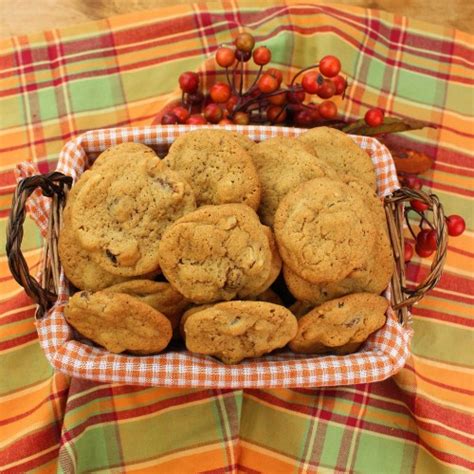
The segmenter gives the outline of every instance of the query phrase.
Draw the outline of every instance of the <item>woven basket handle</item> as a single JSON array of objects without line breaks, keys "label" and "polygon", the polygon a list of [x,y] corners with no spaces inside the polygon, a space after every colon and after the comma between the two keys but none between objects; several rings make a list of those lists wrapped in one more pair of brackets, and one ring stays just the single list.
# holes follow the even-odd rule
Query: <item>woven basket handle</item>
[{"label": "woven basket handle", "polygon": [[[67,190],[72,184],[72,178],[58,172],[54,172],[44,175],[36,175],[22,179],[17,186],[13,199],[8,224],[6,249],[10,271],[17,282],[24,288],[26,292],[38,305],[37,317],[41,317],[56,300],[57,296],[53,286],[48,283],[48,276],[43,273],[42,284],[30,274],[28,266],[21,249],[23,237],[23,226],[26,216],[26,204],[28,199],[37,188],[41,188],[43,196],[52,198],[52,208],[59,208],[65,200]],[[47,238],[46,252],[48,252],[50,243],[56,239]],[[50,216],[50,226],[47,231],[50,235],[52,220]],[[55,222],[56,230],[60,222]],[[43,270],[49,270],[51,266]],[[55,247],[56,254],[57,256],[57,247]],[[54,241],[53,245],[58,244]]]},{"label": "woven basket handle", "polygon": [[[398,314],[400,322],[404,325],[410,320],[409,308],[424,297],[424,295],[436,285],[441,277],[447,252],[448,233],[443,208],[436,195],[408,188],[401,188],[385,198],[385,208],[389,230],[396,266],[392,281],[392,307]],[[432,212],[429,220],[437,235],[437,249],[433,258],[429,274],[414,288],[407,288],[405,274],[404,247],[404,225],[406,221],[404,204],[414,199],[419,200],[427,204]]]}]

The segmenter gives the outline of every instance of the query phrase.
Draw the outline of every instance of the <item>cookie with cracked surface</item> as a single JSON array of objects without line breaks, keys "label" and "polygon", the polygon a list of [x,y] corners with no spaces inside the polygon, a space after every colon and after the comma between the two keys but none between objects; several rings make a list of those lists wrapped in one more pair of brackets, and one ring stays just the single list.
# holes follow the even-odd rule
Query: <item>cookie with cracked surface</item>
[{"label": "cookie with cracked surface", "polygon": [[159,241],[163,232],[170,224],[183,215],[195,209],[195,199],[190,185],[178,174],[164,165],[159,158],[148,153],[142,154],[135,153],[121,156],[119,160],[107,159],[90,177],[79,192],[72,206],[71,220],[72,228],[82,246],[102,268],[113,274],[129,277],[143,275],[157,270]]},{"label": "cookie with cracked surface", "polygon": [[314,178],[327,177],[336,180],[338,179],[336,172],[328,165],[306,150],[304,145],[294,138],[284,137],[273,137],[254,146],[251,150],[251,155],[255,164],[262,186],[262,198],[258,212],[263,223],[267,225],[273,225],[275,212],[282,198],[302,183]]},{"label": "cookie with cracked surface", "polygon": [[130,295],[151,306],[162,313],[170,320],[173,330],[178,327],[181,317],[185,310],[189,307],[190,303],[176,290],[169,283],[152,281],[153,280],[136,279],[113,285],[103,290],[109,292],[122,293]]},{"label": "cookie with cracked surface", "polygon": [[113,353],[129,352],[142,355],[158,353],[165,349],[170,341],[172,334],[172,329],[169,320],[161,313],[142,301],[127,294],[100,291],[92,294],[86,291],[82,291],[75,294],[70,298],[64,310],[66,321],[82,335]]},{"label": "cookie with cracked surface", "polygon": [[250,207],[240,204],[225,204],[218,206],[205,206],[180,218],[164,232],[160,243],[159,256],[159,263],[165,277],[181,294],[194,303],[207,303],[223,300],[229,300],[236,297],[243,298],[256,295],[263,291],[272,271],[272,254],[268,238],[264,226],[260,223],[256,214]]},{"label": "cookie with cracked surface", "polygon": [[232,302],[219,303],[200,311],[196,311],[187,318],[184,325],[186,347],[190,352],[214,356],[227,364],[235,364],[246,358],[261,356],[274,350],[285,346],[295,335],[297,331],[297,320],[291,312],[282,306],[265,302],[243,301],[230,301]]},{"label": "cookie with cracked surface", "polygon": [[107,287],[127,280],[127,278],[112,274],[105,270],[93,260],[89,252],[82,248],[78,239],[71,226],[71,210],[72,204],[81,188],[87,181],[91,175],[92,171],[86,171],[81,176],[69,192],[66,204],[63,211],[63,220],[59,235],[58,244],[58,250],[60,261],[63,267],[65,275],[74,286],[82,290],[97,291]]},{"label": "cookie with cracked surface", "polygon": [[207,205],[216,205],[228,203],[243,203],[256,210],[260,202],[261,187],[255,166],[249,154],[227,130],[200,129],[189,132],[178,137],[171,146],[168,154],[163,161],[170,168],[182,175],[192,186],[198,206]]},{"label": "cookie with cracked surface", "polygon": [[371,334],[379,329],[385,324],[386,318],[385,314],[388,307],[388,301],[383,297],[369,293],[356,293],[326,302],[316,307],[298,320],[298,332],[294,339],[290,342],[289,346],[292,351],[299,353],[320,354],[330,352],[345,354],[355,351]]},{"label": "cookie with cracked surface", "polygon": [[336,129],[325,127],[316,127],[300,135],[297,139],[303,143],[308,149],[317,154],[320,159],[334,168],[338,175],[342,178],[348,175],[353,176],[361,180],[370,185],[372,189],[376,189],[376,178],[374,166],[369,155],[363,150],[346,134]]},{"label": "cookie with cracked surface", "polygon": [[361,197],[352,191],[348,185],[326,178],[316,178],[301,185],[282,199],[275,215],[274,231],[282,260],[296,275],[312,283],[339,281],[363,264],[374,244],[376,232],[370,215],[366,212],[366,206]]},{"label": "cookie with cracked surface", "polygon": [[351,180],[347,184],[357,193],[364,197],[367,207],[367,212],[371,214],[376,235],[374,245],[371,252],[367,252],[365,260],[361,266],[353,271],[345,278],[338,282],[320,283],[311,283],[300,277],[285,265],[283,272],[286,283],[291,293],[298,299],[314,305],[351,293],[364,292],[379,294],[387,287],[393,273],[394,263],[390,241],[387,234],[385,214],[382,203],[369,186],[359,180]]}]

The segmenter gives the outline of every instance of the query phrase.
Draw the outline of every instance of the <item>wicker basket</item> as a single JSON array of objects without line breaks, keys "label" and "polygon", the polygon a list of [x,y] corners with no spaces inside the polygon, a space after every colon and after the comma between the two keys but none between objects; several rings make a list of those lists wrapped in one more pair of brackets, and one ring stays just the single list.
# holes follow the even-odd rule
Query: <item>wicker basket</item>
[{"label": "wicker basket", "polygon": [[[441,275],[446,254],[447,236],[443,208],[435,195],[409,189],[398,189],[393,161],[388,163],[388,170],[379,173],[378,179],[390,179],[390,193],[384,197],[386,216],[396,264],[395,272],[387,296],[391,299],[392,323],[396,324],[394,313],[398,321],[401,338],[394,346],[406,345],[394,356],[388,355],[384,361],[373,360],[374,355],[384,352],[376,344],[390,339],[390,335],[375,335],[374,341],[367,344],[368,353],[367,366],[356,358],[360,355],[318,357],[328,366],[322,365],[320,375],[328,368],[335,368],[334,374],[316,380],[313,373],[305,377],[306,371],[319,370],[314,357],[304,357],[294,354],[289,357],[276,355],[228,368],[205,357],[178,352],[171,358],[166,355],[136,358],[132,356],[105,354],[105,350],[87,345],[74,339],[74,334],[64,328],[63,307],[68,298],[67,287],[58,256],[57,244],[63,206],[72,183],[98,153],[110,145],[126,141],[140,141],[152,146],[160,153],[165,152],[170,143],[180,134],[199,127],[187,126],[159,126],[130,129],[113,129],[89,132],[67,144],[61,153],[59,170],[48,174],[28,176],[19,181],[14,197],[7,232],[7,252],[10,269],[15,279],[38,305],[37,316],[40,341],[53,366],[70,374],[102,381],[174,386],[206,386],[219,387],[324,386],[376,381],[385,378],[400,369],[409,353],[408,346],[411,335],[409,308],[435,286]],[[418,199],[428,204],[432,210],[432,224],[437,233],[438,247],[428,275],[416,288],[408,288],[405,281],[404,244],[403,229],[405,220],[404,203],[413,199]],[[39,279],[31,275],[21,249],[23,226],[27,211],[33,214],[46,240]],[[275,127],[249,127],[229,126],[225,128],[239,131],[257,140],[277,135],[296,136],[304,130]],[[373,138],[357,138],[359,144],[370,152],[370,146],[386,158],[388,151]],[[133,365],[131,374],[122,374],[122,362]],[[33,170],[30,164],[23,166],[23,174],[33,174]],[[170,371],[170,364],[181,373],[180,377]],[[367,367],[375,367],[373,373],[367,374]],[[391,366],[382,370],[379,366],[386,366],[389,358]],[[64,347],[71,342],[75,344],[74,349]],[[149,369],[143,377],[142,366]],[[295,360],[297,365],[290,364]]]}]

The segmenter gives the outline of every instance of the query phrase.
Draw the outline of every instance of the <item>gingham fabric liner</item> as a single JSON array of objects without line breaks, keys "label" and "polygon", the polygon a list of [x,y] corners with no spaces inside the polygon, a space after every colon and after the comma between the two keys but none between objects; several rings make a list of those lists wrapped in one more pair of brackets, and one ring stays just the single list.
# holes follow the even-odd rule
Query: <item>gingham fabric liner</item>
[{"label": "gingham fabric liner", "polygon": [[[65,277],[61,270],[61,283],[58,301],[45,317],[36,322],[40,343],[53,367],[72,376],[104,382],[173,387],[250,388],[291,387],[313,387],[347,385],[379,381],[390,377],[403,367],[409,355],[409,345],[412,334],[412,329],[401,327],[391,309],[387,312],[387,324],[370,337],[358,353],[345,356],[306,356],[283,352],[257,359],[249,359],[236,366],[227,366],[209,357],[194,355],[187,352],[171,352],[145,357],[112,354],[102,349],[74,340],[72,331],[64,319],[63,310],[68,298],[68,292]],[[170,144],[182,133],[197,128],[210,128],[214,126],[197,126],[171,125],[131,128],[121,128],[90,131],[67,143],[60,154],[57,170],[76,179],[83,172],[88,160],[88,153],[97,153],[112,145],[127,141],[138,141],[149,145]],[[389,151],[374,138],[353,136],[354,141],[369,153],[376,169],[378,192],[379,196],[385,196],[398,187],[396,172]],[[296,136],[306,130],[296,128],[228,125],[226,129],[238,131],[257,141],[274,136]],[[39,227],[42,234],[46,236],[49,206],[49,200],[36,191],[28,201],[28,210]],[[17,170],[17,179],[39,173],[32,163],[21,163]]]}]

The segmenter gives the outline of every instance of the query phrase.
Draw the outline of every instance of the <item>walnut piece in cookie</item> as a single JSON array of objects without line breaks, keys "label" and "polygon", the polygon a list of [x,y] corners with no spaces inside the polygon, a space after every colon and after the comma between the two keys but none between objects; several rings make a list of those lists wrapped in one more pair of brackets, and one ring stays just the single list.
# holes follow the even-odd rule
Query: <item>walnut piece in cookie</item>
[{"label": "walnut piece in cookie", "polygon": [[267,231],[259,221],[255,211],[243,204],[226,204],[217,206],[205,206],[180,218],[166,230],[161,239],[159,251],[159,263],[163,273],[169,282],[190,301],[197,303],[207,303],[223,300],[229,300],[236,297],[243,298],[260,294],[271,285],[272,262],[273,258]]},{"label": "walnut piece in cookie", "polygon": [[330,352],[338,354],[346,354],[356,351],[361,344],[367,339],[369,335],[381,328],[385,324],[386,318],[385,314],[388,307],[388,302],[384,297],[368,293],[356,293],[326,302],[308,312],[298,320],[298,332],[289,345],[291,350],[298,353],[319,354]]},{"label": "walnut piece in cookie", "polygon": [[297,320],[291,312],[282,306],[266,302],[244,301],[230,301],[232,302],[219,303],[200,310],[196,308],[185,320],[184,327],[186,346],[190,352],[215,356],[227,364],[236,364],[245,358],[261,356],[278,348],[284,347],[295,335],[297,330]]}]

